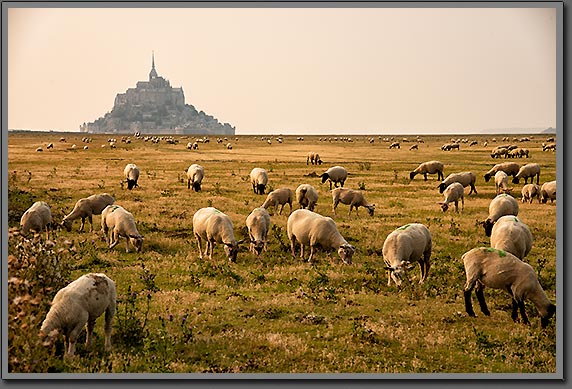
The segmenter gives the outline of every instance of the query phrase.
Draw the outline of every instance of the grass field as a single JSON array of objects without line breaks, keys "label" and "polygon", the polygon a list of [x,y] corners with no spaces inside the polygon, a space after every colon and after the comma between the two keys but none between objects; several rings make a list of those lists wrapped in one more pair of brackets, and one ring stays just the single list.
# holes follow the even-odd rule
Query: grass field
[{"label": "grass field", "polygon": [[[418,150],[409,151],[410,142],[392,150],[377,135],[373,144],[361,135],[351,141],[320,141],[320,136],[305,136],[303,142],[286,135],[282,144],[274,141],[270,144],[253,136],[232,137],[233,150],[228,150],[213,138],[194,152],[184,148],[189,139],[175,136],[179,144],[153,143],[134,138],[130,144],[118,142],[116,150],[106,146],[109,135],[92,135],[88,150],[83,150],[82,134],[34,133],[10,133],[8,139],[9,227],[17,227],[22,213],[35,201],[47,201],[58,224],[80,198],[107,191],[136,218],[138,230],[145,238],[142,253],[125,253],[125,240],[109,251],[100,230],[100,216],[94,216],[94,232],[78,232],[80,221],[74,223],[72,232],[57,230],[54,247],[26,241],[12,230],[9,242],[9,276],[23,281],[10,283],[9,372],[315,373],[556,373],[556,318],[542,331],[536,307],[527,301],[530,326],[512,322],[510,315],[511,300],[506,292],[487,289],[485,293],[492,316],[481,315],[474,297],[477,318],[467,317],[463,301],[464,269],[460,257],[474,247],[490,245],[479,222],[487,218],[489,201],[495,196],[494,181],[485,183],[482,175],[500,160],[490,158],[490,150],[502,142],[503,136],[469,136],[479,141],[477,147],[462,143],[459,151],[444,152],[439,147],[452,136],[424,136]],[[288,205],[282,215],[274,214],[268,249],[259,260],[244,244],[235,263],[229,263],[220,244],[215,247],[213,260],[199,260],[192,228],[192,215],[200,208],[212,205],[232,217],[236,239],[247,238],[245,219],[267,197],[254,194],[247,176],[253,167],[264,167],[269,173],[269,190],[309,183],[317,189],[320,195],[316,212],[333,218],[343,236],[357,249],[351,265],[342,264],[336,252],[319,252],[313,265],[291,256],[286,228]],[[36,336],[57,288],[88,272],[103,272],[117,282],[118,306],[114,322],[113,353],[103,353],[103,319],[97,320],[94,350],[87,351],[78,343],[76,358],[63,359],[63,339],[49,347]],[[433,236],[432,266],[425,284],[418,285],[419,268],[408,272],[411,282],[400,288],[389,286],[381,252],[385,237],[397,227],[413,222],[424,223]],[[528,224],[535,238],[533,249],[524,260],[533,266],[550,300],[556,301],[556,204],[520,203],[521,182],[511,192],[519,201],[521,219]],[[465,195],[465,212],[442,212],[437,202],[442,201],[436,176],[409,178],[409,174],[419,163],[437,158],[445,164],[445,174],[470,170],[477,175],[477,194]],[[322,184],[317,176],[334,164],[345,166],[350,173],[345,188],[363,189],[367,200],[377,205],[373,218],[361,207],[359,217],[347,215],[348,206],[340,205],[334,217],[328,184]],[[556,179],[556,153],[541,151],[547,136],[539,135],[519,145],[530,149],[530,159],[516,159],[520,164],[535,162],[541,165],[540,184]],[[187,189],[185,171],[192,162],[205,166],[205,176],[201,193]],[[136,163],[141,171],[138,187],[130,192],[121,184],[125,164]],[[306,165],[306,153],[317,150],[325,163],[320,166]],[[54,149],[45,149],[48,142],[54,142]]]}]

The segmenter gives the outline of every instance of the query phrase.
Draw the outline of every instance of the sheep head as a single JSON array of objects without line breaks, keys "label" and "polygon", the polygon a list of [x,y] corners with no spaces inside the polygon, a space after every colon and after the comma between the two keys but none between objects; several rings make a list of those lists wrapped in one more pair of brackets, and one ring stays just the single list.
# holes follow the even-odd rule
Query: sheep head
[{"label": "sheep head", "polygon": [[130,242],[136,250],[136,252],[141,252],[143,243],[144,237],[140,235],[129,235]]},{"label": "sheep head", "polygon": [[352,257],[355,251],[355,247],[349,244],[344,244],[339,247],[338,252],[339,255],[342,261],[346,264],[351,264],[352,262]]}]

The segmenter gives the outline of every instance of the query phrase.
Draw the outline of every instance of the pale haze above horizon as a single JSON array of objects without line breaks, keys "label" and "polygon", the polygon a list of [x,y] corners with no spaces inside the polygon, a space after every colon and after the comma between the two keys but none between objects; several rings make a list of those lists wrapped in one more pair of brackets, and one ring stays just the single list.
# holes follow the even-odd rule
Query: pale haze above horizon
[{"label": "pale haze above horizon", "polygon": [[7,50],[8,58],[8,129],[78,131],[81,124],[95,120],[112,110],[116,95],[148,79],[153,51],[157,73],[185,92],[185,102],[225,123],[236,127],[236,134],[414,134],[479,132],[487,129],[556,127],[557,103],[556,8],[170,8],[8,8]]}]

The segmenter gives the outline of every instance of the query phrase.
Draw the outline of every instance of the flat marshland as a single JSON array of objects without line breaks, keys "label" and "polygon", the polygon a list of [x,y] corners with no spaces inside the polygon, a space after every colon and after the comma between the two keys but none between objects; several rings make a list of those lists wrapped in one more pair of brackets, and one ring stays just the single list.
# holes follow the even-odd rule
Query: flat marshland
[{"label": "flat marshland", "polygon": [[[461,143],[460,150],[441,151],[441,145],[450,141],[452,136],[424,136],[418,150],[408,150],[413,143],[401,143],[401,149],[389,149],[382,136],[352,136],[352,143],[333,136],[283,136],[283,142],[261,140],[260,136],[234,136],[219,144],[214,136],[191,152],[185,145],[196,137],[173,135],[178,144],[155,143],[131,136],[131,143],[121,142],[121,135],[101,135],[10,132],[8,138],[9,227],[17,227],[24,211],[35,201],[47,201],[58,224],[80,198],[105,191],[134,215],[139,232],[144,236],[142,253],[126,253],[124,237],[114,249],[108,249],[101,231],[100,216],[93,216],[94,231],[78,232],[80,221],[75,221],[71,232],[59,229],[51,246],[44,243],[45,236],[27,241],[11,228],[9,243],[9,372],[46,372],[287,373],[556,373],[556,316],[541,330],[539,313],[530,301],[525,302],[531,325],[511,321],[511,299],[505,291],[484,289],[491,316],[483,316],[473,293],[474,319],[466,316],[463,295],[465,273],[461,256],[472,248],[491,245],[479,223],[487,218],[489,202],[495,195],[494,178],[486,183],[483,176],[494,164],[512,160],[521,164],[536,162],[541,166],[540,184],[556,179],[556,153],[541,151],[548,135],[535,135],[528,142],[503,141],[504,135],[458,136],[479,142],[477,146]],[[254,166],[268,170],[269,190],[309,183],[320,192],[316,212],[333,218],[345,239],[357,248],[351,265],[342,264],[336,252],[319,251],[313,264],[292,257],[286,229],[289,207],[271,216],[272,225],[267,251],[258,259],[243,242],[236,263],[229,263],[220,244],[215,246],[213,259],[199,259],[192,227],[192,215],[202,207],[213,206],[232,217],[236,239],[248,238],[245,219],[267,196],[254,194],[248,176]],[[63,358],[63,338],[44,344],[37,334],[56,290],[87,272],[103,272],[116,282],[118,298],[117,312],[113,324],[112,353],[103,352],[103,318],[97,319],[93,350],[84,350],[85,330],[78,344],[75,358]],[[426,282],[420,286],[418,266],[407,272],[409,280],[400,288],[388,284],[382,254],[384,239],[396,228],[413,221],[427,225],[433,237],[432,265]],[[508,183],[519,203],[519,218],[529,226],[535,241],[525,261],[534,268],[548,297],[556,303],[556,203],[520,203],[523,180],[518,184]],[[478,194],[465,195],[465,210],[456,214],[453,206],[444,214],[437,202],[444,200],[436,175],[409,177],[409,173],[423,161],[440,160],[445,164],[445,173],[474,171]],[[344,187],[363,190],[367,200],[376,205],[373,218],[362,208],[348,216],[349,206],[340,204],[334,216],[329,183],[322,184],[318,175],[334,165],[344,166],[350,173]],[[509,143],[530,149],[530,159],[492,159],[489,152],[494,146]],[[186,169],[195,162],[205,167],[205,176],[200,193],[187,189]],[[138,187],[131,191],[122,183],[125,164],[134,162],[141,170]],[[306,165],[306,154],[311,151],[319,152],[324,165]],[[109,148],[108,138],[117,138],[117,149]],[[90,143],[81,142],[88,135]]]}]

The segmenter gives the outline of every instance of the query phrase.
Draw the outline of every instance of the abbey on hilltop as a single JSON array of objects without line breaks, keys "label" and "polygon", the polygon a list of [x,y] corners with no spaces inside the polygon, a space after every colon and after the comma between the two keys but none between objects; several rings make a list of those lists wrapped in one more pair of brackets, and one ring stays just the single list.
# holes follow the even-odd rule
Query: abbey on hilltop
[{"label": "abbey on hilltop", "polygon": [[221,124],[218,120],[202,111],[197,111],[194,106],[185,103],[183,89],[171,87],[169,81],[157,74],[153,52],[152,57],[152,68],[150,72],[148,81],[138,81],[135,88],[130,88],[124,93],[117,94],[112,111],[92,122],[80,124],[80,131],[90,133],[130,133],[139,132],[143,134],[206,134],[235,135],[235,128],[228,123]]}]

